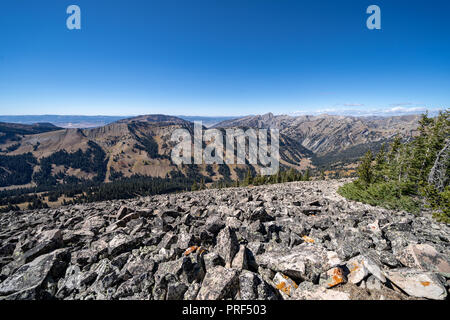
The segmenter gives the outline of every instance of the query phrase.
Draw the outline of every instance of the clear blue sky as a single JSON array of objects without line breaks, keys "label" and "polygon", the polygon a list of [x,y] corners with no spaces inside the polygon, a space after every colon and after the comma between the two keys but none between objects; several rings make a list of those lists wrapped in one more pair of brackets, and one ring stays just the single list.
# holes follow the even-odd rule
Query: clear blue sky
[{"label": "clear blue sky", "polygon": [[[426,106],[432,108],[450,107],[450,1],[374,0],[309,0],[141,0],[0,0],[0,114],[46,114],[129,115],[156,113],[194,115],[235,115],[273,113],[311,113],[320,110],[413,110]],[[80,5],[82,15],[82,30],[72,32],[66,28],[66,7],[71,4]],[[381,7],[382,30],[367,30],[365,9],[373,3]]]}]

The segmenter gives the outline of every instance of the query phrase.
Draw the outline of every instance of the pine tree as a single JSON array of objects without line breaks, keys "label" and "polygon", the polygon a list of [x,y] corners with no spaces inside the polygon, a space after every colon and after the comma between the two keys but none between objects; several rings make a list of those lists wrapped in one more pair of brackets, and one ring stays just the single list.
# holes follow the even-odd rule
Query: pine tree
[{"label": "pine tree", "polygon": [[250,170],[251,169],[248,169],[243,183],[245,187],[246,186],[251,185],[253,183],[253,179],[252,174]]},{"label": "pine tree", "polygon": [[374,175],[375,175],[374,180],[375,181],[382,181],[384,180],[386,159],[386,148],[385,143],[383,143],[380,149],[375,158]]},{"label": "pine tree", "polygon": [[310,179],[310,175],[309,168],[307,168],[303,177],[304,182],[305,181],[309,181]]},{"label": "pine tree", "polygon": [[325,180],[325,174],[324,170],[321,170],[320,175],[320,180]]},{"label": "pine tree", "polygon": [[372,164],[373,156],[371,150],[368,150],[363,158],[361,163],[357,171],[358,171],[359,179],[365,187],[371,184],[373,180],[373,175]]},{"label": "pine tree", "polygon": [[433,215],[438,219],[446,222],[450,222],[450,189],[448,176],[450,176],[450,113],[447,109],[434,118],[429,118],[427,114],[423,115],[419,122],[418,134],[403,141],[397,135],[390,145],[390,149],[386,153],[384,145],[376,156],[374,165],[372,166],[372,155],[370,151],[365,154],[358,169],[359,179],[353,183],[347,184],[338,190],[340,194],[350,199],[360,201],[374,205],[381,205],[391,209],[401,209],[411,212],[420,213],[420,203],[416,200],[420,196],[433,211]]},{"label": "pine tree", "polygon": [[206,189],[205,181],[203,177],[201,180],[199,189],[202,190]]}]

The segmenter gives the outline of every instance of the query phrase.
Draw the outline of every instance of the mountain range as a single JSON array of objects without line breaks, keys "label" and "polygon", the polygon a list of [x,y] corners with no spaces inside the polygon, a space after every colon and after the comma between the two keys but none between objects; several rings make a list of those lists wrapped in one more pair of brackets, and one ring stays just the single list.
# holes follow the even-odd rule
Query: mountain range
[{"label": "mountain range", "polygon": [[[91,181],[98,183],[109,182],[125,178],[138,177],[150,177],[170,180],[176,177],[184,177],[199,181],[202,179],[208,183],[243,179],[249,169],[256,175],[259,171],[258,165],[174,165],[170,157],[174,142],[170,141],[173,130],[183,128],[193,133],[194,123],[179,117],[163,115],[145,115],[131,118],[120,119],[108,124],[92,128],[61,128],[49,123],[30,124],[0,123],[0,188],[5,189],[39,186],[53,186]],[[390,141],[396,134],[400,134],[406,139],[414,134],[420,116],[416,115],[385,117],[360,117],[325,115],[311,116],[277,116],[268,114],[229,119],[214,124],[213,128],[224,130],[228,128],[275,128],[280,130],[280,166],[285,169],[293,168],[299,171],[312,170],[338,170],[351,173],[358,158],[369,148],[377,150],[382,143]]]},{"label": "mountain range", "polygon": [[[49,123],[62,128],[92,128],[102,126],[124,119],[133,117],[131,116],[97,116],[75,115],[0,115],[0,122],[24,124]],[[180,115],[176,117],[189,121],[202,121],[203,125],[209,127],[219,122],[236,118],[238,117],[226,116],[221,116],[217,117],[209,116],[186,116]]]}]

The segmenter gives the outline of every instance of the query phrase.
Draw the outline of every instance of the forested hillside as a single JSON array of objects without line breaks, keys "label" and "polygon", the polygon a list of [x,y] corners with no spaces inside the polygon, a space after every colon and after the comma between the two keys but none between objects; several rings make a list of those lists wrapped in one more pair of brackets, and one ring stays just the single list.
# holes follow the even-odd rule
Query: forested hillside
[{"label": "forested hillside", "polygon": [[435,118],[431,118],[424,114],[419,122],[418,135],[406,143],[402,143],[401,138],[397,137],[388,148],[384,147],[374,156],[370,150],[364,156],[358,169],[359,179],[340,188],[339,193],[347,198],[375,205],[379,205],[394,209],[401,209],[418,213],[423,205],[432,208],[437,219],[450,222],[450,189],[449,185],[450,175],[450,113],[448,109]]}]

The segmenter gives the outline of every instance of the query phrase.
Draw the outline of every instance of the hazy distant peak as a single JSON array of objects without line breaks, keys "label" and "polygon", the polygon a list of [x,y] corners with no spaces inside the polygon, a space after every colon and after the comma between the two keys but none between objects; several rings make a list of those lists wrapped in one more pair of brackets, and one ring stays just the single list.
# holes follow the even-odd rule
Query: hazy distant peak
[{"label": "hazy distant peak", "polygon": [[134,117],[123,119],[116,122],[121,123],[142,122],[165,122],[182,123],[186,123],[186,121],[180,118],[174,116],[170,116],[161,114],[150,114],[148,115],[142,115]]}]

